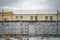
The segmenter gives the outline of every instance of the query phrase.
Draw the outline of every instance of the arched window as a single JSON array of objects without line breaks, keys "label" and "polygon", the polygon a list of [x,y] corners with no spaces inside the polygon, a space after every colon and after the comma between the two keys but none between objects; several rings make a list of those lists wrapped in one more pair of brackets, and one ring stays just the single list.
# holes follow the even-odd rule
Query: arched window
[{"label": "arched window", "polygon": [[48,16],[45,16],[45,20],[47,21],[48,20]]},{"label": "arched window", "polygon": [[33,20],[33,16],[30,16],[31,22]]},{"label": "arched window", "polygon": [[37,21],[37,14],[35,17],[35,21]]},{"label": "arched window", "polygon": [[53,16],[50,16],[50,21],[54,20],[53,19]]}]

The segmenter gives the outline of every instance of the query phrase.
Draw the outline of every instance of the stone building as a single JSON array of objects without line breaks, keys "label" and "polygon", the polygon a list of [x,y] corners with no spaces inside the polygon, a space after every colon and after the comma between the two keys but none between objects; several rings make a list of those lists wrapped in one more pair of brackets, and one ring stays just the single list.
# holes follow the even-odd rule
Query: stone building
[{"label": "stone building", "polygon": [[59,12],[57,16],[57,14],[13,14],[13,12],[0,12],[0,34],[12,35],[16,34],[14,35],[18,34],[22,34],[29,35],[27,34],[31,35],[44,34],[51,34],[55,35],[60,34],[60,17],[59,19],[60,15]]}]

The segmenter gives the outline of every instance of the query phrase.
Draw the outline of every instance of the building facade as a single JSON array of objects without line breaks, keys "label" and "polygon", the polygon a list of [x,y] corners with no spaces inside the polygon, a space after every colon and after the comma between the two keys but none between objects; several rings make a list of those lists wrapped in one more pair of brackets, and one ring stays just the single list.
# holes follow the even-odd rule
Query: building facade
[{"label": "building facade", "polygon": [[0,34],[27,34],[31,35],[42,34],[54,34],[55,35],[60,34],[60,17],[59,19],[60,15],[59,12],[57,16],[57,14],[13,14],[13,12],[0,12]]},{"label": "building facade", "polygon": [[57,14],[13,14],[13,12],[0,12],[0,21],[2,21],[3,18],[3,21],[6,21],[7,20],[7,21],[36,21],[37,20],[37,21],[56,21],[57,20],[57,17],[58,17],[58,20],[60,20],[59,16],[60,17],[60,13],[58,13],[58,16],[57,16]]}]

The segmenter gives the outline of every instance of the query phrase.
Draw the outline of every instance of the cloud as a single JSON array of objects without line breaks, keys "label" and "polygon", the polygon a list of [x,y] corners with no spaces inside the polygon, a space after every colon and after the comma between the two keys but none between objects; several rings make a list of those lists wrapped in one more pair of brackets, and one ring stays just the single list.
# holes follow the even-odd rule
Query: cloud
[{"label": "cloud", "polygon": [[52,0],[47,2],[51,3],[51,6],[53,6],[55,10],[56,9],[60,9],[60,0]]},{"label": "cloud", "polygon": [[5,6],[11,6],[18,3],[19,1],[20,3],[24,1],[22,0],[0,0],[0,7]]},{"label": "cloud", "polygon": [[38,10],[36,9],[43,10],[58,10],[56,9],[60,10],[60,0],[0,0],[0,9],[7,9],[11,10],[9,9],[18,10],[22,9],[25,10]]}]

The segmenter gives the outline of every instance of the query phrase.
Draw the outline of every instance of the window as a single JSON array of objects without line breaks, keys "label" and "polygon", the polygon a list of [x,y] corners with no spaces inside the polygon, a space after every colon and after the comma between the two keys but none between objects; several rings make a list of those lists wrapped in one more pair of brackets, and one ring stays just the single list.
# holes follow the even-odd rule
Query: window
[{"label": "window", "polygon": [[35,19],[37,22],[37,16],[36,14]]},{"label": "window", "polygon": [[16,28],[15,29],[16,31]]},{"label": "window", "polygon": [[50,21],[54,20],[53,19],[53,16],[50,16]]},{"label": "window", "polygon": [[4,22],[5,21],[9,18],[4,18]]},{"label": "window", "polygon": [[45,20],[48,20],[48,16],[45,16]]},{"label": "window", "polygon": [[19,17],[20,16],[16,16],[17,20]]},{"label": "window", "polygon": [[20,18],[23,18],[23,16],[20,16]]},{"label": "window", "polygon": [[33,16],[30,16],[30,19],[33,20]]},{"label": "window", "polygon": [[10,29],[13,30],[13,28]]}]

